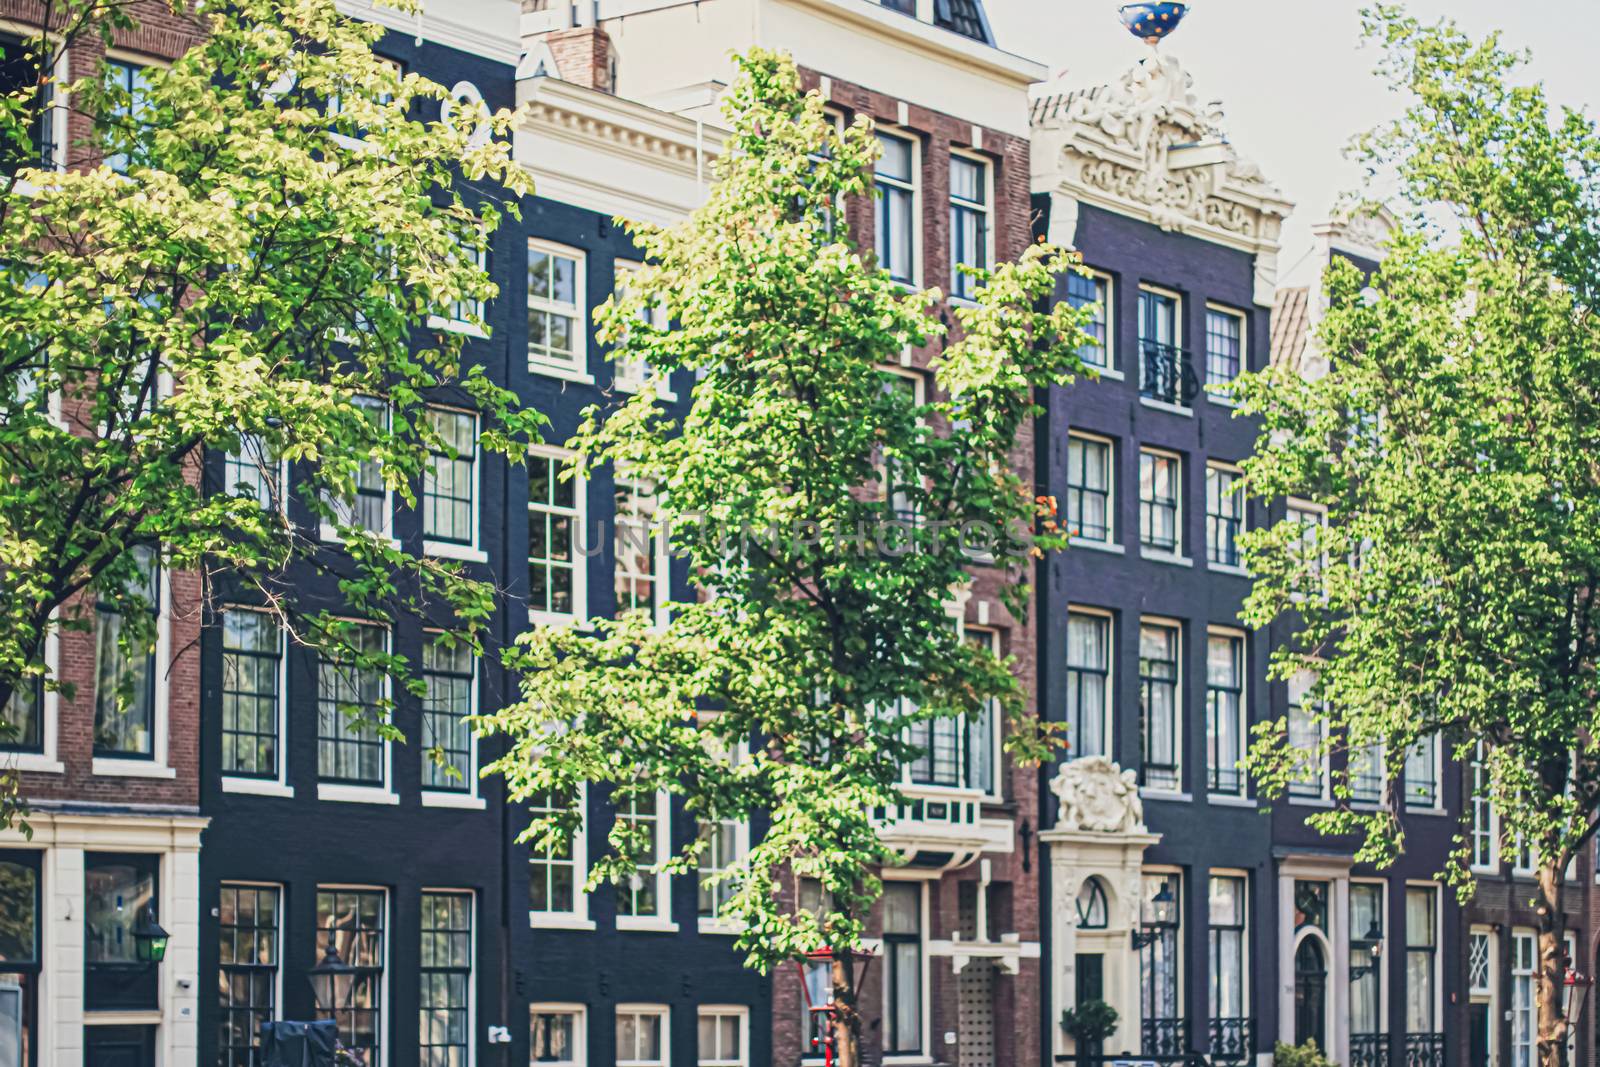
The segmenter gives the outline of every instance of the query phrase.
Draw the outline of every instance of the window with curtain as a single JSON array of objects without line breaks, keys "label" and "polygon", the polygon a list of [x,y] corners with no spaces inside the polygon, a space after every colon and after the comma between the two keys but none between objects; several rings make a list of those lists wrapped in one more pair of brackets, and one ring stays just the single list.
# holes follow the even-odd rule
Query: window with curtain
[{"label": "window with curtain", "polygon": [[980,269],[989,268],[988,244],[989,224],[988,184],[988,166],[984,161],[952,154],[949,167],[949,185],[951,240],[950,258],[951,268],[950,295],[963,299],[974,299],[978,282],[957,268],[963,266]]},{"label": "window with curtain", "polygon": [[1141,917],[1147,924],[1153,908],[1152,901],[1165,887],[1176,903],[1177,927],[1151,928],[1156,936],[1140,950],[1141,998],[1141,1017],[1147,1023],[1181,1018],[1180,984],[1181,980],[1179,955],[1181,940],[1183,911],[1180,878],[1176,873],[1146,873],[1142,879]]},{"label": "window with curtain", "polygon": [[1408,807],[1435,809],[1440,807],[1438,753],[1438,736],[1430,734],[1422,737],[1408,750],[1404,769],[1405,785],[1405,802]]},{"label": "window with curtain", "polygon": [[877,193],[875,247],[879,265],[896,281],[913,284],[916,275],[914,262],[917,182],[915,168],[917,155],[915,143],[907,138],[879,131],[877,137],[881,154],[875,165],[874,182]]},{"label": "window with curtain", "polygon": [[[157,677],[155,628],[159,623],[161,608],[161,573],[155,550],[146,546],[130,550],[138,572],[121,595],[101,595],[96,601],[96,669],[94,754],[114,757],[153,759]],[[135,611],[148,617],[147,633],[136,637],[128,623]]]},{"label": "window with curtain", "polygon": [[1535,1052],[1536,1018],[1535,999],[1535,978],[1537,971],[1537,941],[1535,932],[1515,929],[1512,936],[1511,971],[1511,1067],[1533,1067],[1536,1061]]},{"label": "window with curtain", "polygon": [[1243,367],[1244,317],[1236,312],[1208,307],[1206,319],[1206,376],[1208,385],[1219,386],[1230,384],[1238,378]]},{"label": "window with curtain", "polygon": [[1160,553],[1178,553],[1181,545],[1181,460],[1178,455],[1141,449],[1140,458],[1140,545]]},{"label": "window with curtain", "polygon": [[1181,696],[1179,688],[1179,657],[1180,631],[1177,625],[1146,621],[1141,623],[1139,657],[1141,703],[1140,714],[1142,749],[1141,781],[1146,785],[1155,788],[1174,790],[1181,788]]},{"label": "window with curtain", "polygon": [[[1379,966],[1384,938],[1384,890],[1381,884],[1351,882],[1349,889],[1349,946],[1351,1033],[1356,1034],[1377,1034],[1385,1030],[1382,1007],[1382,978]],[[1379,950],[1376,955],[1373,951],[1375,944]]]},{"label": "window with curtain", "polygon": [[1408,1033],[1432,1033],[1435,1029],[1435,993],[1437,982],[1437,940],[1436,923],[1437,891],[1431,887],[1408,887],[1406,891],[1406,1022]]},{"label": "window with curtain", "polygon": [[1296,754],[1295,768],[1288,786],[1288,796],[1306,799],[1322,799],[1328,796],[1328,780],[1324,751],[1326,723],[1316,715],[1311,696],[1317,679],[1313,672],[1302,669],[1288,679],[1288,742]]},{"label": "window with curtain", "polygon": [[1354,802],[1376,804],[1383,800],[1385,781],[1385,765],[1384,752],[1381,741],[1351,748],[1348,757],[1347,768],[1351,798]]},{"label": "window with curtain", "polygon": [[1074,536],[1090,541],[1108,543],[1114,539],[1112,506],[1114,475],[1112,442],[1073,434],[1068,443],[1067,523]]},{"label": "window with curtain", "polygon": [[923,952],[922,939],[922,909],[923,887],[921,883],[891,881],[883,884],[883,917],[884,998],[884,1054],[918,1054],[921,1050],[923,1024],[922,981]]},{"label": "window with curtain", "polygon": [[748,1067],[746,1036],[747,1013],[745,1009],[727,1008],[701,1008],[698,1014],[697,1067]]},{"label": "window with curtain", "polygon": [[[980,712],[968,722],[968,738],[969,786],[992,796],[999,796],[1002,790],[1000,779],[1000,764],[999,709],[996,701],[985,702]],[[971,643],[987,650],[997,657],[1001,655],[999,632],[969,626],[966,630],[967,638]]]},{"label": "window with curtain", "polygon": [[1107,754],[1106,725],[1109,720],[1111,647],[1111,620],[1106,616],[1069,610],[1068,620],[1067,679],[1067,711],[1071,757]]},{"label": "window with curtain", "polygon": [[668,1009],[664,1007],[623,1007],[616,1009],[616,1067],[666,1067],[670,1060],[668,1048]]},{"label": "window with curtain", "polygon": [[1247,906],[1246,879],[1238,876],[1211,876],[1210,881],[1209,908],[1210,964],[1210,1006],[1213,1019],[1241,1019],[1249,1016],[1246,982],[1248,973],[1247,954]]},{"label": "window with curtain", "polygon": [[1242,489],[1242,476],[1239,472],[1212,464],[1206,469],[1207,537],[1207,560],[1212,563],[1235,567],[1240,565],[1241,558],[1237,540],[1244,527],[1245,504]]},{"label": "window with curtain", "polygon": [[1095,305],[1092,320],[1081,328],[1092,338],[1080,347],[1077,354],[1086,365],[1103,369],[1110,369],[1112,356],[1109,330],[1111,298],[1111,284],[1109,279],[1100,275],[1085,276],[1075,272],[1068,272],[1066,280],[1067,303],[1076,308]]},{"label": "window with curtain", "polygon": [[1232,634],[1210,633],[1207,646],[1207,723],[1208,789],[1215,794],[1242,795],[1246,778],[1239,765],[1244,753],[1244,637]]},{"label": "window with curtain", "polygon": [[20,679],[0,712],[0,752],[40,752],[43,748],[44,681],[41,676]]},{"label": "window with curtain", "polygon": [[532,1004],[530,1008],[530,1062],[539,1067],[582,1067],[586,1060],[584,1032],[584,1010],[575,1005]]}]

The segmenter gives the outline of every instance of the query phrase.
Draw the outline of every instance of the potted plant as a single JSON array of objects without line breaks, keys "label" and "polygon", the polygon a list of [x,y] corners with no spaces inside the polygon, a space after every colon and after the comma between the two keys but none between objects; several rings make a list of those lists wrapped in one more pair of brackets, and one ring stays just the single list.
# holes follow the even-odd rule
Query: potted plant
[{"label": "potted plant", "polygon": [[1062,1027],[1075,1041],[1079,1058],[1079,1067],[1085,1067],[1085,1057],[1100,1057],[1104,1040],[1115,1032],[1119,1017],[1117,1010],[1101,999],[1085,1000],[1075,1007],[1064,1011],[1061,1020]]}]

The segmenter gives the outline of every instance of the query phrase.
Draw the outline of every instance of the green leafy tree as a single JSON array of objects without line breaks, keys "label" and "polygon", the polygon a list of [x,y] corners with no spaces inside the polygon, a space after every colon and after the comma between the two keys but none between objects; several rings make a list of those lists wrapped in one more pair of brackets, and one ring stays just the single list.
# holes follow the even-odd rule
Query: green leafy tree
[{"label": "green leafy tree", "polygon": [[[1304,668],[1318,673],[1310,707],[1326,728],[1324,747],[1376,763],[1392,784],[1417,746],[1433,746],[1461,763],[1481,759],[1483,784],[1466,785],[1493,803],[1508,841],[1521,841],[1537,859],[1538,1047],[1541,1065],[1563,1064],[1569,1029],[1562,1010],[1564,870],[1595,832],[1600,805],[1596,672],[1600,657],[1600,331],[1595,302],[1600,289],[1600,140],[1586,115],[1552,110],[1540,86],[1518,81],[1524,56],[1504,50],[1496,36],[1475,42],[1449,22],[1429,26],[1384,5],[1365,12],[1366,33],[1385,48],[1384,71],[1408,101],[1403,117],[1357,142],[1373,173],[1394,182],[1405,216],[1371,281],[1345,261],[1325,277],[1329,307],[1317,337],[1330,369],[1312,381],[1279,366],[1253,377],[1244,388],[1247,409],[1264,419],[1258,454],[1246,464],[1249,489],[1263,498],[1302,497],[1327,506],[1327,526],[1307,530],[1285,522],[1247,537],[1246,557],[1257,578],[1245,615],[1254,626],[1296,621],[1299,637],[1274,658],[1279,677]],[[1362,834],[1358,859],[1387,865],[1404,845],[1394,786],[1382,811],[1352,811],[1349,773],[1335,779],[1336,807],[1309,820],[1325,832]],[[1290,747],[1281,722],[1258,729],[1250,760],[1266,792],[1278,794],[1319,754]],[[1468,836],[1462,833],[1445,874],[1464,898],[1472,892]]]},{"label": "green leafy tree", "polygon": [[[145,69],[137,98],[97,68],[66,87],[50,78],[62,53],[131,25],[127,3],[61,0],[43,6],[50,32],[25,41],[23,64],[40,75],[0,100],[0,138],[10,170],[0,187],[0,708],[16,693],[20,704],[45,673],[42,651],[51,631],[86,627],[96,598],[122,605],[124,652],[140,652],[153,639],[140,574],[150,560],[247,591],[277,613],[301,643],[409,681],[402,659],[363,649],[339,614],[383,619],[426,611],[455,640],[479,643],[495,590],[365,527],[353,502],[358,487],[383,487],[411,506],[431,452],[453,450],[425,414],[424,399],[442,389],[482,411],[481,448],[519,457],[540,420],[461,357],[462,334],[433,328],[448,318],[483,325],[477,309],[496,293],[477,255],[528,183],[508,155],[512,115],[449,99],[448,90],[373,56],[382,28],[338,15],[332,0],[211,0],[175,4],[205,35],[168,69]],[[64,103],[96,119],[92,139],[63,146],[65,167],[43,167],[34,131]],[[244,483],[205,486],[201,467],[206,454],[233,453],[243,457]],[[317,583],[338,588],[343,603],[311,602],[301,592]],[[369,727],[397,737],[383,711]],[[294,492],[278,474],[294,464]]]},{"label": "green leafy tree", "polygon": [[[527,634],[512,660],[522,677],[521,699],[483,723],[510,736],[507,756],[496,764],[517,797],[575,797],[584,782],[606,785],[619,812],[665,789],[703,823],[763,817],[767,828],[743,865],[720,880],[749,963],[762,970],[821,948],[833,952],[834,1035],[842,1064],[856,1065],[860,1022],[850,960],[880,887],[875,871],[896,859],[880,840],[877,814],[895,807],[912,729],[1000,705],[1010,714],[1009,746],[1023,758],[1042,756],[1051,738],[1029,715],[1008,665],[963,639],[949,614],[953,597],[971,578],[959,534],[999,533],[993,552],[1014,611],[1024,611],[1022,576],[1055,533],[1026,546],[1037,502],[1008,464],[1038,389],[1076,373],[1084,314],[1063,304],[1042,312],[1056,274],[1075,265],[1065,253],[1036,245],[1016,264],[981,273],[977,304],[953,309],[962,331],[933,361],[934,399],[924,402],[890,373],[905,350],[943,337],[932,293],[905,289],[863,256],[840,221],[845,201],[868,193],[876,143],[868,120],[835,132],[816,93],[802,94],[791,59],[758,51],[741,60],[725,106],[732,132],[706,205],[677,227],[631,227],[650,264],[597,313],[600,337],[616,346],[615,358],[695,376],[688,413],[672,419],[647,388],[613,411],[590,411],[574,441],[579,471],[608,465],[658,489],[660,511],[698,591],[660,626],[641,614]],[[611,851],[592,866],[591,885],[633,877],[646,845],[628,819],[611,828]],[[582,814],[568,809],[534,823],[524,836],[552,845],[574,829]],[[704,838],[671,855],[660,869],[691,875],[706,847]]]}]

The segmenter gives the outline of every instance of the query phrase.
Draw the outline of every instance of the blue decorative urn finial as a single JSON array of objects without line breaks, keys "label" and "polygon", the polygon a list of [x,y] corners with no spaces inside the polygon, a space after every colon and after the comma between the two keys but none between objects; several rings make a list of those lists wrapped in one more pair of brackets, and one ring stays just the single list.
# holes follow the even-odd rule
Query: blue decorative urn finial
[{"label": "blue decorative urn finial", "polygon": [[1119,9],[1119,18],[1133,35],[1154,46],[1176,29],[1188,11],[1188,4],[1176,2],[1158,2],[1147,0],[1147,2],[1124,3]]}]

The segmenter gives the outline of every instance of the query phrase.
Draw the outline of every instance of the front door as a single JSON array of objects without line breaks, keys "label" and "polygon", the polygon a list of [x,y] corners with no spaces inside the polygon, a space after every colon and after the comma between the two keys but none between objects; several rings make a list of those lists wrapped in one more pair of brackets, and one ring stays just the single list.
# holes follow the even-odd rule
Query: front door
[{"label": "front door", "polygon": [[1307,936],[1295,953],[1295,1042],[1298,1046],[1314,1040],[1319,1049],[1327,1050],[1326,1031],[1326,999],[1327,969],[1325,956],[1319,942],[1315,937]]},{"label": "front door", "polygon": [[1490,1062],[1489,1047],[1490,1012],[1488,1004],[1474,1002],[1469,1007],[1469,1067],[1489,1067]]},{"label": "front door", "polygon": [[86,1026],[85,1031],[85,1067],[154,1067],[154,1042],[155,1028],[148,1026]]}]

